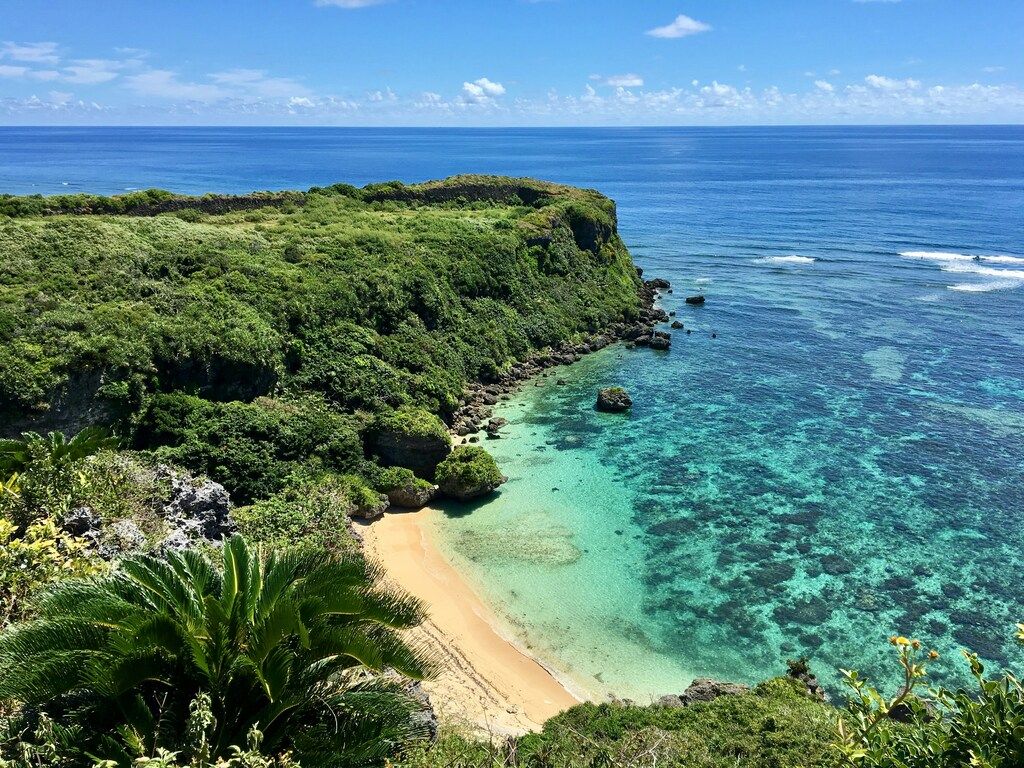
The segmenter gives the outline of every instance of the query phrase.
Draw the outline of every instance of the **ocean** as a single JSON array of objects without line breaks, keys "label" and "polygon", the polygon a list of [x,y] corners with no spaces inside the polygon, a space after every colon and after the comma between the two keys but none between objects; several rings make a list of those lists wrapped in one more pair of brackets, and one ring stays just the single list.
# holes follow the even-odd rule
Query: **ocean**
[{"label": "ocean", "polygon": [[[684,324],[667,353],[614,346],[525,388],[497,411],[510,421],[502,439],[484,441],[510,479],[496,498],[472,507],[448,507],[434,522],[440,545],[525,645],[585,690],[643,699],[678,690],[697,675],[752,682],[783,672],[786,659],[804,656],[833,690],[841,668],[855,668],[894,685],[896,671],[888,635],[916,636],[942,654],[932,668],[938,679],[955,685],[968,679],[960,648],[976,650],[990,666],[1024,669],[1013,626],[1024,618],[1020,573],[1024,570],[1024,127],[809,127],[509,130],[333,129],[0,128],[0,192],[25,194],[75,192],[115,193],[154,186],[187,193],[234,192],[401,179],[410,182],[467,172],[531,176],[596,188],[619,202],[620,233],[646,275],[671,279],[674,290],[661,304]],[[626,387],[635,401],[631,414],[594,412],[596,390],[613,383]],[[699,308],[682,301],[696,292],[708,298]]]}]

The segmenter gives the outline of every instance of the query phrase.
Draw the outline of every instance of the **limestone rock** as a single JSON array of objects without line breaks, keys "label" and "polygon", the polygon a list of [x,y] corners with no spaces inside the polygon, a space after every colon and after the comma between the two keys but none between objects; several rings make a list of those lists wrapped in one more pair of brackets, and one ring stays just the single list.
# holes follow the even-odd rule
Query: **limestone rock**
[{"label": "limestone rock", "polygon": [[596,404],[597,410],[605,412],[622,412],[628,410],[632,405],[632,401],[626,390],[620,387],[610,387],[601,390],[598,394]]}]

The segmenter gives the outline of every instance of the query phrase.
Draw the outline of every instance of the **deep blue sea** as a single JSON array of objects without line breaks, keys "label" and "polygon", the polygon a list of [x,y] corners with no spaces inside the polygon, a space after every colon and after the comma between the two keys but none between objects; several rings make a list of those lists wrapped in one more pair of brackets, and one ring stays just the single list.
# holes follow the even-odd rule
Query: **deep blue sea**
[{"label": "deep blue sea", "polygon": [[[465,515],[454,509],[435,521],[440,541],[523,641],[582,687],[643,697],[673,691],[698,674],[754,681],[782,671],[785,659],[805,654],[832,685],[839,667],[856,667],[876,675],[890,672],[888,635],[914,635],[943,654],[933,670],[948,681],[965,679],[958,648],[973,648],[992,664],[1024,668],[1012,631],[1024,613],[1024,127],[846,127],[526,130],[161,129],[0,129],[0,192],[46,194],[79,191],[113,193],[155,186],[188,193],[249,191],[400,179],[411,182],[465,172],[532,176],[596,188],[618,201],[621,234],[646,274],[668,277],[676,290],[662,301],[693,333],[675,332],[670,353],[614,348],[589,357],[567,372],[568,386],[528,386],[501,410],[511,421],[506,438],[488,443],[511,479],[497,498]],[[630,389],[636,406],[627,416],[600,415],[591,409],[597,386],[615,383]],[[689,308],[682,298],[699,291],[707,305]]]}]

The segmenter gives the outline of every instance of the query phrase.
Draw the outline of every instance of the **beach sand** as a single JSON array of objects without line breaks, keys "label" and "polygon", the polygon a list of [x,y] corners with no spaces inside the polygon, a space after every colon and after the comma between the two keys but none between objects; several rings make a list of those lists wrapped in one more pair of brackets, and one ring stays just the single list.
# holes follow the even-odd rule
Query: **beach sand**
[{"label": "beach sand", "polygon": [[539,662],[501,634],[494,616],[434,545],[428,517],[438,513],[428,508],[419,511],[390,513],[372,523],[359,526],[368,556],[384,564],[389,581],[425,602],[431,618],[417,630],[442,657],[443,670],[437,679],[424,683],[442,723],[497,736],[538,730],[546,719],[580,702]]}]

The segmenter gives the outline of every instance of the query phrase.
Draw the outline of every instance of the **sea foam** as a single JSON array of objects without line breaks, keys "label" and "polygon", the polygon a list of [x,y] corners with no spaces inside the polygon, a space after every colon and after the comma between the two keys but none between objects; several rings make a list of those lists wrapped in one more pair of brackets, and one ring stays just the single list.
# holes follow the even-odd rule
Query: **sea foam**
[{"label": "sea foam", "polygon": [[817,258],[795,255],[790,255],[786,256],[774,256],[757,259],[757,261],[764,263],[789,264],[807,264],[816,262]]}]

